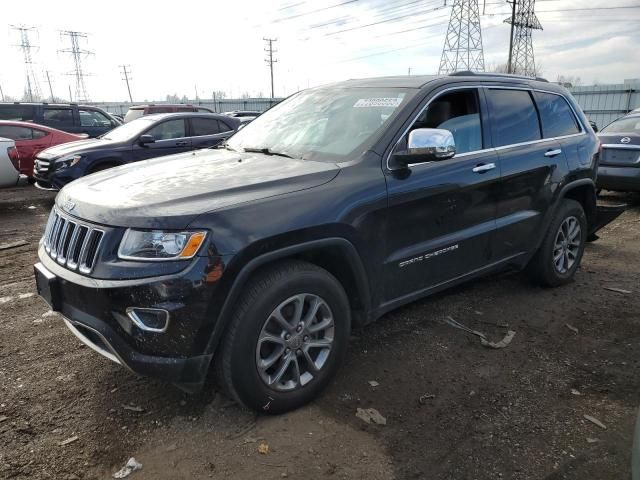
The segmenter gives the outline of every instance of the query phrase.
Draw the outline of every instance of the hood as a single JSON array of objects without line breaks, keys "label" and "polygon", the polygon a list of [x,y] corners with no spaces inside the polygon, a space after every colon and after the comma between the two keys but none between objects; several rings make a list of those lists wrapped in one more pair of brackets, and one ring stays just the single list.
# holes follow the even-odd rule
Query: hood
[{"label": "hood", "polygon": [[64,156],[81,153],[85,153],[104,148],[110,148],[116,145],[116,142],[114,142],[95,138],[90,139],[74,141],[58,145],[45,149],[37,155],[40,158],[47,160],[56,159]]},{"label": "hood", "polygon": [[56,201],[58,207],[79,218],[106,225],[145,228],[167,228],[178,229],[187,227],[198,215],[237,204],[311,188],[330,181],[339,173],[339,167],[332,163],[291,159],[279,156],[270,156],[258,153],[238,153],[225,150],[200,150],[192,152],[157,158],[110,169],[77,180],[64,187],[58,195]]}]

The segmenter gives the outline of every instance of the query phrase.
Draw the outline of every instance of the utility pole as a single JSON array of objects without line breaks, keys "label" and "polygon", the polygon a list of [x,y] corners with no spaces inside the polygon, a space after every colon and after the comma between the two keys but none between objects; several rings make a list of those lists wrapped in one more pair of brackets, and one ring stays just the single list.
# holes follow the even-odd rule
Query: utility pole
[{"label": "utility pole", "polygon": [[512,65],[513,41],[516,11],[516,0],[513,0],[509,3],[512,3],[512,10],[510,35],[509,50],[508,62],[507,67],[507,73],[513,74]]},{"label": "utility pole", "polygon": [[438,73],[441,75],[463,70],[484,72],[485,68],[478,0],[454,0],[446,35]]},{"label": "utility pole", "polygon": [[195,100],[197,104],[198,101],[198,92],[197,85],[194,85],[195,95]]},{"label": "utility pole", "polygon": [[131,69],[130,65],[119,65],[122,69],[123,80],[125,81],[127,86],[129,98],[131,103],[133,103],[129,80],[130,80]]},{"label": "utility pole", "polygon": [[263,38],[264,41],[267,42],[267,48],[265,48],[265,52],[269,55],[264,61],[269,65],[270,70],[271,86],[271,98],[273,101],[274,95],[274,85],[273,64],[277,63],[277,59],[274,59],[274,53],[277,53],[277,51],[273,49],[273,42],[277,41],[277,39],[267,38]]},{"label": "utility pole", "polygon": [[59,50],[59,52],[71,54],[74,65],[74,71],[68,74],[69,75],[75,76],[76,83],[75,87],[76,101],[81,102],[85,102],[89,101],[89,97],[84,78],[89,75],[83,70],[82,59],[94,53],[80,48],[79,43],[79,39],[85,39],[89,36],[86,33],[74,31],[60,31],[60,37],[68,37],[71,44],[71,48]]},{"label": "utility pole", "polygon": [[50,77],[48,69],[46,72],[46,76],[50,91],[51,99],[52,102],[54,102],[54,96],[52,88]]},{"label": "utility pole", "polygon": [[70,104],[71,103],[73,103],[73,99],[72,94],[71,85],[68,85],[69,93]]},{"label": "utility pole", "polygon": [[33,67],[32,50],[39,48],[32,44],[29,37],[29,33],[37,30],[33,27],[27,27],[23,25],[13,26],[9,27],[19,33],[20,43],[15,45],[16,47],[20,48],[23,54],[25,67],[26,85],[25,94],[29,97],[30,101],[34,101],[34,98],[39,100],[41,96],[39,86]]},{"label": "utility pole", "polygon": [[533,48],[532,35],[533,30],[543,30],[542,26],[535,14],[535,0],[514,0],[514,12],[511,17],[505,19],[505,23],[510,23],[512,27],[511,45],[509,60],[509,72],[527,76],[534,77],[538,74],[536,68]]},{"label": "utility pole", "polygon": [[411,76],[411,67],[408,67],[408,75]]},{"label": "utility pole", "polygon": [[0,86],[0,96],[3,102],[5,101],[5,99],[3,91],[1,85]]}]

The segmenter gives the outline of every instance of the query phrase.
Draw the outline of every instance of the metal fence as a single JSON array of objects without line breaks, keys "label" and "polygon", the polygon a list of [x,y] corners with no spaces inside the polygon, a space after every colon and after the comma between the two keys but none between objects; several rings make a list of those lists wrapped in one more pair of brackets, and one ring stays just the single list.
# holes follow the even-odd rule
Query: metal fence
[{"label": "metal fence", "polygon": [[[216,112],[225,112],[239,110],[264,111],[281,101],[281,97],[272,99],[268,98],[244,98],[242,99],[208,99],[186,100],[185,104],[207,107]],[[125,115],[130,106],[145,104],[153,104],[158,105],[177,102],[157,101],[152,102],[136,102],[132,103],[102,102],[92,102],[92,105],[98,106],[111,113],[121,115]]]},{"label": "metal fence", "polygon": [[625,80],[623,84],[600,85],[573,87],[569,89],[589,119],[595,121],[599,128],[603,128],[614,120],[637,108],[640,108],[640,79]]}]

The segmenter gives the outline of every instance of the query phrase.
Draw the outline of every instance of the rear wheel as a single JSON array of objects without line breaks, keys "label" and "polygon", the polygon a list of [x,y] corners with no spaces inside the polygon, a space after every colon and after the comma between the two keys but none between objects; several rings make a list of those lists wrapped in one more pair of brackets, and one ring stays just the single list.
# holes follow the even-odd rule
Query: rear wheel
[{"label": "rear wheel", "polygon": [[218,381],[231,397],[248,407],[268,413],[280,413],[297,408],[314,399],[328,384],[335,374],[346,352],[350,325],[350,312],[348,299],[340,283],[328,272],[310,263],[299,261],[288,262],[263,270],[251,279],[238,302],[215,362]]},{"label": "rear wheel", "polygon": [[584,250],[588,227],[585,213],[580,203],[570,199],[565,199],[559,207],[553,218],[543,241],[539,249],[531,260],[527,268],[528,271],[535,281],[546,286],[558,286],[572,281],[581,260]]}]

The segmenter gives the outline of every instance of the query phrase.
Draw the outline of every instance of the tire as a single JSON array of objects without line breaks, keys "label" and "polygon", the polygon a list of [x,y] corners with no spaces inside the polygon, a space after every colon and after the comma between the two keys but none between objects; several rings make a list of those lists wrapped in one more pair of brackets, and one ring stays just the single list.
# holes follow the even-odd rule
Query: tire
[{"label": "tire", "polygon": [[[588,230],[587,220],[584,210],[579,202],[569,199],[564,199],[556,212],[540,247],[527,266],[527,271],[535,282],[544,286],[555,287],[571,282],[580,263],[583,253]],[[574,231],[575,226],[579,227],[579,232]]]},{"label": "tire", "polygon": [[[316,398],[334,377],[346,353],[351,321],[349,301],[342,286],[335,277],[325,270],[307,262],[289,260],[260,271],[251,278],[238,300],[229,325],[216,354],[215,363],[217,381],[230,398],[245,406],[264,413],[275,414],[293,410]],[[287,321],[287,327],[275,317],[276,312]],[[305,318],[317,304],[316,315]]]}]

